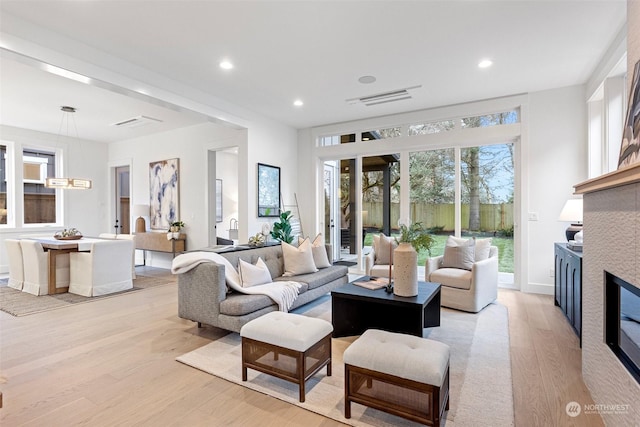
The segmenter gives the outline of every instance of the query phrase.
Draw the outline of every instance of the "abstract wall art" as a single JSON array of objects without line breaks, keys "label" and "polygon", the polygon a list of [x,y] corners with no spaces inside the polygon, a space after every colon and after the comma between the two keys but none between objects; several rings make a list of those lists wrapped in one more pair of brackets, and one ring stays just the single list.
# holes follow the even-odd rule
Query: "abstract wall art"
[{"label": "abstract wall art", "polygon": [[156,230],[168,230],[171,223],[179,220],[179,158],[160,161],[149,163],[150,201],[150,228]]},{"label": "abstract wall art", "polygon": [[634,67],[633,78],[629,98],[627,114],[625,118],[625,124],[623,130],[623,137],[621,145],[618,168],[626,167],[626,166],[640,162],[640,61],[638,61]]},{"label": "abstract wall art", "polygon": [[280,169],[279,167],[258,163],[258,168],[257,172],[258,178],[258,217],[279,217],[280,213]]}]

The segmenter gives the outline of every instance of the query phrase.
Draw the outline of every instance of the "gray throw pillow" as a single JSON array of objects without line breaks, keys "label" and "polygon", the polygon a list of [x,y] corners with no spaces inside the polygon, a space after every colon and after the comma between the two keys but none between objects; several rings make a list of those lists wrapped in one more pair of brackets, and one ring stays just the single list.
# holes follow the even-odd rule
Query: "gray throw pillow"
[{"label": "gray throw pillow", "polygon": [[445,246],[442,264],[442,268],[454,268],[468,270],[472,269],[475,259],[475,249],[474,240],[470,240],[461,245],[449,245]]}]

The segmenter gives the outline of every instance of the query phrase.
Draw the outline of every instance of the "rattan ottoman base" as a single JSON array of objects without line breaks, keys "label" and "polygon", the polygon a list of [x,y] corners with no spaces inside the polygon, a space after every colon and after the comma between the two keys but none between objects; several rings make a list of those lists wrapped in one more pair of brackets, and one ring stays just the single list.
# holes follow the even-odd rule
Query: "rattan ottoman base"
[{"label": "rattan ottoman base", "polygon": [[345,364],[345,418],[351,418],[351,403],[354,402],[414,421],[432,426],[439,426],[445,411],[449,409],[449,366],[447,365],[443,383],[439,387],[351,365]]},{"label": "rattan ottoman base", "polygon": [[331,376],[331,332],[314,345],[302,352],[248,338],[242,336],[242,380],[247,381],[247,369],[250,368],[299,385],[299,402],[305,402],[305,382],[325,366],[327,367],[327,376]]}]

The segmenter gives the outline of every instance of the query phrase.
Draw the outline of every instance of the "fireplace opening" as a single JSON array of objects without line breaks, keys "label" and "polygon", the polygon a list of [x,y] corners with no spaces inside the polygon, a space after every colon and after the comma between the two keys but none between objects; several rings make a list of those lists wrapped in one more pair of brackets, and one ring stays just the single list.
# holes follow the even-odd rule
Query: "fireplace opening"
[{"label": "fireplace opening", "polygon": [[636,287],[616,276],[605,271],[605,305],[604,309],[605,323],[605,342],[635,379],[640,384],[640,288]]}]

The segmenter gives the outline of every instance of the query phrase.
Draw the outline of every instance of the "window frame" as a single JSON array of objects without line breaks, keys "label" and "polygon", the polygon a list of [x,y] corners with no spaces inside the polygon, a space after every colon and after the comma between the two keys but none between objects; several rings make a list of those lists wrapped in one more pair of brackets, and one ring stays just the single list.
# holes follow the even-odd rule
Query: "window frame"
[{"label": "window frame", "polygon": [[55,190],[55,221],[46,223],[35,223],[29,224],[25,223],[24,185],[25,183],[23,169],[25,156],[23,151],[43,151],[54,154],[55,171],[62,173],[64,161],[64,148],[49,146],[45,144],[31,143],[23,143],[12,140],[2,139],[0,145],[6,146],[6,157],[5,162],[6,168],[7,196],[7,224],[0,224],[0,231],[47,229],[64,225],[64,209],[65,197],[64,192],[58,189]]}]

